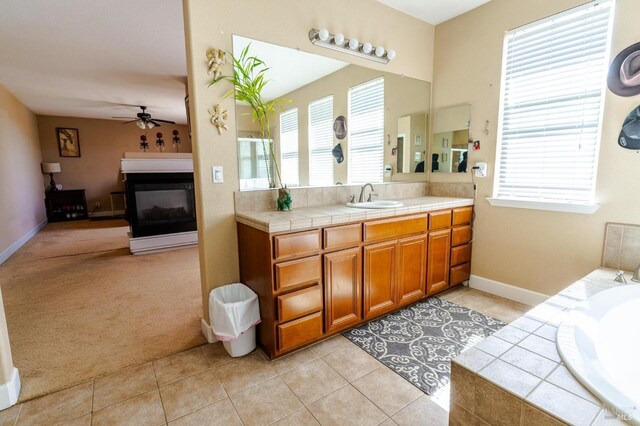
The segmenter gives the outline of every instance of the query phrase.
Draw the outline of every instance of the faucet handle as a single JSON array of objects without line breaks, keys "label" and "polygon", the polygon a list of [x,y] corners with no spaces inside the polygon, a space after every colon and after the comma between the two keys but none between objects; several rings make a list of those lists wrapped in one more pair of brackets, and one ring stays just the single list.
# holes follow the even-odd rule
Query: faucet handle
[{"label": "faucet handle", "polygon": [[376,193],[371,192],[369,195],[368,199],[366,200],[369,202],[373,201],[374,197],[378,198],[378,194]]},{"label": "faucet handle", "polygon": [[349,202],[352,203],[356,202],[355,201],[355,196],[356,195],[352,194]]},{"label": "faucet handle", "polygon": [[626,277],[625,279],[624,271],[620,270],[618,271],[617,272],[614,281],[626,284],[627,282]]}]

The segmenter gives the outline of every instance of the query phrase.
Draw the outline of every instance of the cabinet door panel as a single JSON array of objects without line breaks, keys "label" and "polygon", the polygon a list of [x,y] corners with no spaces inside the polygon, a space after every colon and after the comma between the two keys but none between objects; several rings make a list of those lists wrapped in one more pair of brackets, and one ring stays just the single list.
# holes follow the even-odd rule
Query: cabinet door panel
[{"label": "cabinet door panel", "polygon": [[455,247],[460,245],[465,244],[470,242],[472,237],[472,229],[470,225],[466,225],[464,226],[460,226],[452,228],[452,240],[451,245]]},{"label": "cabinet door panel", "polygon": [[427,237],[425,236],[402,239],[398,243],[398,255],[397,286],[398,290],[397,301],[397,305],[404,305],[420,299],[424,297],[426,293],[425,282],[426,284],[426,269]]},{"label": "cabinet door panel", "polygon": [[325,321],[327,333],[342,329],[358,323],[361,318],[362,295],[361,290],[361,271],[360,248],[354,248],[324,255],[325,310]]},{"label": "cabinet door panel", "polygon": [[367,319],[388,311],[394,307],[396,297],[395,292],[396,245],[396,241],[364,246],[364,284],[363,288],[364,308],[364,318]]},{"label": "cabinet door panel", "polygon": [[450,230],[444,230],[442,231],[433,232],[428,235],[427,276],[427,294],[430,295],[437,293],[447,288],[449,284],[449,264],[450,258],[451,236]]}]

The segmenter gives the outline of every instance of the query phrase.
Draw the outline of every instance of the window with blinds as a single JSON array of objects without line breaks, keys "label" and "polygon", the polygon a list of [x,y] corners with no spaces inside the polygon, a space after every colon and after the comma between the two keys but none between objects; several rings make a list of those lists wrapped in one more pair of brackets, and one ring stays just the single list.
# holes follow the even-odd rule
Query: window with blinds
[{"label": "window with blinds", "polygon": [[299,185],[299,156],[298,133],[298,111],[296,107],[280,113],[280,166],[282,183],[288,187]]},{"label": "window with blinds", "polygon": [[591,204],[595,202],[595,185],[610,33],[610,1],[599,1],[582,6],[510,31],[506,35],[503,65],[503,78],[494,199],[507,199],[548,203]]},{"label": "window with blinds", "polygon": [[333,158],[331,153],[333,146],[333,96],[330,96],[314,101],[309,104],[309,186],[316,186],[333,185]]},{"label": "window with blinds", "polygon": [[383,181],[384,135],[384,78],[380,77],[349,89],[348,102],[348,180],[350,184],[378,183]]}]

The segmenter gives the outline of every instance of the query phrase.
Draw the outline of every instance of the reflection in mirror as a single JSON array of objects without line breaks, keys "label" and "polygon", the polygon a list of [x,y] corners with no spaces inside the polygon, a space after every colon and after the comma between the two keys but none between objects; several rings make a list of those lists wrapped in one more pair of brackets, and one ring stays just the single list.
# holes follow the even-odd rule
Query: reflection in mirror
[{"label": "reflection in mirror", "polygon": [[[425,180],[425,160],[429,143],[427,130],[431,83],[350,64],[346,62],[233,35],[234,56],[250,43],[250,53],[265,61],[269,69],[267,76],[269,81],[263,93],[266,99],[284,98],[289,101],[271,117],[271,135],[274,141],[276,158],[280,166],[283,183],[289,187],[300,186],[326,186],[336,184],[360,184],[368,182],[407,181]],[[259,127],[252,121],[250,107],[241,103],[236,103],[240,190],[268,188],[265,160],[269,155],[259,137]],[[342,137],[346,126],[346,137],[338,139],[334,130],[334,122],[338,116],[344,116],[344,123],[337,125],[338,135]],[[339,143],[342,154],[334,156],[332,152]]]},{"label": "reflection in mirror", "polygon": [[470,105],[466,104],[457,106],[439,109],[434,113],[434,124],[431,148],[431,172],[438,173],[464,173],[468,172],[467,161],[470,120]]}]

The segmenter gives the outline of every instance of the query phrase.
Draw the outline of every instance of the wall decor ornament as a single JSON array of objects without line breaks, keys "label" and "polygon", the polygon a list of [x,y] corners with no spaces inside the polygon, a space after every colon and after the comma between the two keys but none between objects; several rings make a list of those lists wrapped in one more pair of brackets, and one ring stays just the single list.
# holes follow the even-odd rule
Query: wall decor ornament
[{"label": "wall decor ornament", "polygon": [[217,130],[219,135],[221,135],[223,130],[227,131],[228,127],[226,121],[228,118],[228,109],[224,108],[218,103],[208,110],[211,117],[210,122],[215,126]]},{"label": "wall decor ornament", "polygon": [[79,143],[79,134],[78,129],[72,128],[56,128],[57,137],[59,153],[60,157],[81,157]]},{"label": "wall decor ornament", "polygon": [[640,150],[640,105],[631,111],[624,120],[618,139],[618,143],[621,147],[632,150]]},{"label": "wall decor ornament", "polygon": [[140,145],[139,143],[140,149],[141,151],[146,152],[149,148],[149,144],[148,144],[146,135],[141,135],[140,138]]},{"label": "wall decor ornament", "polygon": [[226,62],[225,56],[226,52],[221,49],[209,49],[206,53],[207,63],[208,69],[206,73],[212,75],[214,81],[220,79],[222,75],[222,67]]},{"label": "wall decor ornament", "polygon": [[163,152],[165,147],[165,144],[162,133],[160,132],[159,131],[156,135],[157,139],[156,140],[156,144],[157,150]]},{"label": "wall decor ornament", "polygon": [[176,130],[174,129],[172,133],[172,144],[173,146],[176,150],[176,152],[179,152],[179,147],[181,143],[181,142],[178,130]]},{"label": "wall decor ornament", "polygon": [[629,46],[616,55],[609,68],[607,80],[607,84],[610,90],[617,95],[626,97],[633,96],[640,94],[640,41]]}]

